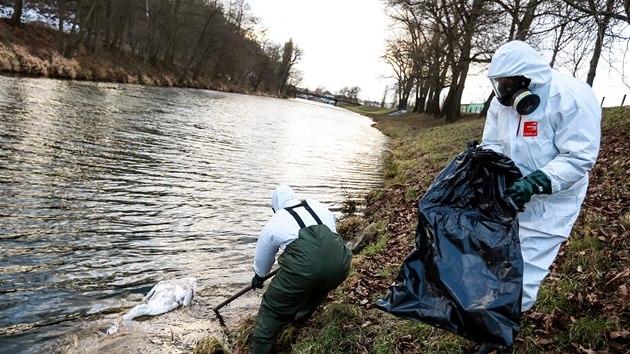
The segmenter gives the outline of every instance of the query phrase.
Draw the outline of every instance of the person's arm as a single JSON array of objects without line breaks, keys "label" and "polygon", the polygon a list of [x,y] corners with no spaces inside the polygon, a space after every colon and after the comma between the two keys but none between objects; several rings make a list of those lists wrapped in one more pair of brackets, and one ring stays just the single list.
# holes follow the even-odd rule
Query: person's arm
[{"label": "person's arm", "polygon": [[601,110],[597,104],[586,102],[583,106],[578,105],[574,111],[559,117],[556,128],[554,143],[559,152],[556,157],[540,169],[550,180],[552,193],[569,188],[575,183],[583,178],[594,165],[599,151],[601,132]]},{"label": "person's arm", "polygon": [[500,139],[498,131],[497,122],[497,118],[496,110],[494,110],[492,106],[497,103],[493,100],[489,108],[487,114],[483,131],[482,143],[481,144],[483,148],[492,150],[499,153],[504,153],[499,139]]},{"label": "person's arm", "polygon": [[272,232],[269,223],[262,229],[257,242],[254,260],[254,272],[260,277],[265,277],[269,272],[275,261],[275,256],[279,249],[279,245],[274,244]]}]

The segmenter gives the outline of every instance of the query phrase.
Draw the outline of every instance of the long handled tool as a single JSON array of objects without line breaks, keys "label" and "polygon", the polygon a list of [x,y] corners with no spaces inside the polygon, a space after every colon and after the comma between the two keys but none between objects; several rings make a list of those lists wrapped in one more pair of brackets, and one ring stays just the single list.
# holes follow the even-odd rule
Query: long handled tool
[{"label": "long handled tool", "polygon": [[[224,320],[219,312],[220,309],[233,301],[238,298],[252,289],[252,285],[250,284],[229,298],[213,308],[213,310],[218,319],[222,327],[226,327]],[[264,281],[274,276],[281,268],[277,268],[265,276]]]}]

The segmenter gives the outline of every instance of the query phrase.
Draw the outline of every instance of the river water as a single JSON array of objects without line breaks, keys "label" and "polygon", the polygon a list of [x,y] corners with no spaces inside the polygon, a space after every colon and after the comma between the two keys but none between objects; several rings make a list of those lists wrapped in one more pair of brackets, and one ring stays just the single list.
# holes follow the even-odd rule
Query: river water
[{"label": "river water", "polygon": [[339,216],[343,201],[381,185],[381,162],[388,141],[367,118],[336,107],[299,100],[283,100],[201,90],[7,77],[0,76],[0,352],[37,352],[90,319],[116,310],[130,294],[144,294],[160,279],[194,275],[207,296],[213,296],[211,289],[225,285],[244,286],[251,277],[253,253],[258,232],[272,213],[269,200],[273,189],[278,183],[291,184],[300,197],[320,199]]}]

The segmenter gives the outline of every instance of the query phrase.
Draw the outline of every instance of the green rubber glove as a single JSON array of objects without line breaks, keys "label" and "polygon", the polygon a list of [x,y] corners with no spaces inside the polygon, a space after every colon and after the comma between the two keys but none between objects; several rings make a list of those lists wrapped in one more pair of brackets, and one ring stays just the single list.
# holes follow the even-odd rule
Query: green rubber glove
[{"label": "green rubber glove", "polygon": [[524,210],[524,205],[529,202],[534,194],[551,194],[551,181],[542,171],[537,170],[515,182],[507,189],[507,192],[518,208],[522,211]]},{"label": "green rubber glove", "polygon": [[262,277],[260,277],[255,273],[254,277],[252,278],[252,282],[251,282],[253,290],[254,289],[259,289],[263,288],[263,286],[265,279]]}]

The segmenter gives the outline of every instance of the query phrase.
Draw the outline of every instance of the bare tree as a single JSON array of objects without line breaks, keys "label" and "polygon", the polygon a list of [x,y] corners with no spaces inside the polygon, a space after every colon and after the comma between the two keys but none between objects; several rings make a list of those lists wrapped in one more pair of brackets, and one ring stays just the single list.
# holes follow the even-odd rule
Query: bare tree
[{"label": "bare tree", "polygon": [[563,0],[569,5],[583,13],[587,14],[592,17],[597,27],[596,36],[588,71],[586,82],[592,86],[596,75],[597,68],[605,43],[606,37],[613,35],[606,32],[616,25],[616,21],[621,21],[630,22],[629,17],[627,15],[627,0],[624,5],[620,0],[591,0],[584,2],[579,2],[572,0]]},{"label": "bare tree", "polygon": [[279,84],[278,94],[283,94],[287,83],[290,77],[293,66],[298,63],[301,59],[303,55],[302,49],[297,46],[295,46],[292,39],[288,39],[290,40],[284,44],[281,61],[278,68],[279,78],[280,79]]},{"label": "bare tree", "polygon": [[396,77],[397,82],[396,86],[398,110],[407,110],[409,98],[414,85],[417,81],[418,71],[418,65],[421,65],[421,60],[418,56],[420,49],[422,37],[422,28],[420,24],[420,20],[412,5],[405,1],[392,0],[388,2],[390,7],[387,12],[390,18],[397,22],[399,34],[388,41],[383,59],[391,66]]},{"label": "bare tree", "polygon": [[[83,43],[89,31],[90,25],[89,24],[93,17],[94,12],[98,4],[98,0],[89,0],[84,6],[78,6],[77,8],[76,19],[72,27],[67,44],[64,49],[63,56],[69,59],[73,57],[75,52]],[[83,5],[83,3],[79,4]]]},{"label": "bare tree", "polygon": [[[416,103],[414,109],[420,113],[424,107],[426,112],[445,116],[447,121],[453,120],[458,114],[465,83],[471,64],[489,63],[492,55],[500,45],[512,39],[525,40],[536,45],[539,50],[552,50],[551,65],[562,65],[575,75],[584,68],[587,56],[591,56],[587,82],[592,83],[599,58],[603,52],[612,53],[613,42],[627,43],[628,38],[623,36],[624,27],[619,23],[628,23],[628,1],[616,0],[508,0],[387,0],[388,15],[399,25],[385,52],[384,58],[394,69],[397,79],[398,101],[407,100],[408,80],[412,80]],[[441,113],[439,106],[440,93],[445,88],[449,88]],[[493,95],[491,94],[481,114],[485,114]],[[594,26],[598,31],[592,32]]]},{"label": "bare tree", "polygon": [[484,22],[481,19],[488,20],[483,16],[488,13],[484,11],[489,1],[485,0],[472,0],[472,4],[465,0],[454,0],[448,2],[441,0],[438,4],[436,0],[433,14],[447,40],[446,42],[451,73],[452,77],[447,96],[445,100],[443,113],[447,121],[453,121],[459,116],[461,100],[468,72],[473,56],[475,37],[481,35]]},{"label": "bare tree", "polygon": [[254,91],[258,91],[263,82],[267,83],[266,90],[270,89],[270,85],[273,81],[272,77],[273,75],[273,65],[280,60],[280,46],[266,40],[257,46],[257,50],[256,54],[258,58],[254,64],[254,69],[252,73],[252,86]]},{"label": "bare tree", "polygon": [[352,86],[354,87],[343,87],[340,91],[339,89],[338,95],[345,97],[349,99],[354,102],[358,102],[359,98],[358,97],[360,91],[361,91],[360,87],[356,86]]},{"label": "bare tree", "polygon": [[403,39],[400,38],[388,41],[383,59],[391,66],[396,77],[397,83],[396,82],[397,102],[398,110],[405,110],[407,109],[410,93],[413,86],[413,60],[409,52],[406,47],[406,43]]},{"label": "bare tree", "polygon": [[[302,50],[291,40],[282,46],[254,35],[254,26],[257,22],[245,0],[53,0],[45,2],[54,6],[59,18],[59,25],[57,29],[57,48],[66,58],[73,58],[79,49],[97,56],[109,51],[117,59],[136,58],[127,63],[139,63],[134,68],[141,79],[147,67],[176,73],[180,84],[202,86],[211,81],[232,86],[284,94],[287,86],[296,85],[301,79],[301,74],[294,66],[302,57]],[[15,1],[16,13],[20,11],[24,1]],[[71,29],[63,28],[70,23]]]},{"label": "bare tree", "polygon": [[389,86],[386,85],[384,89],[383,95],[381,100],[380,105],[381,108],[385,108],[386,102],[387,97],[389,92]]},{"label": "bare tree", "polygon": [[24,3],[23,0],[14,0],[13,3],[13,9],[14,11],[12,16],[9,22],[12,26],[17,27],[21,26],[21,19],[23,11],[23,7]]},{"label": "bare tree", "polygon": [[226,4],[226,9],[225,13],[227,21],[232,24],[237,28],[237,33],[242,36],[247,37],[253,30],[253,26],[257,23],[257,19],[251,14],[251,9],[249,5],[245,0],[229,0]]},{"label": "bare tree", "polygon": [[[202,15],[196,17],[193,24],[190,20],[190,15],[185,15],[188,20],[188,25],[184,27],[186,31],[180,35],[190,39],[184,50],[186,54],[180,61],[182,64],[182,78],[186,77],[191,67],[193,68],[192,80],[196,80],[200,76],[212,53],[213,48],[218,47],[218,33],[217,29],[223,27],[220,20],[221,8],[216,2],[209,2],[206,6],[199,8],[191,8],[189,11]],[[186,21],[182,18],[182,22]]]}]

